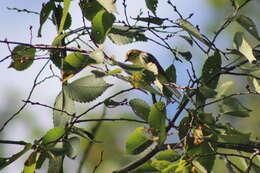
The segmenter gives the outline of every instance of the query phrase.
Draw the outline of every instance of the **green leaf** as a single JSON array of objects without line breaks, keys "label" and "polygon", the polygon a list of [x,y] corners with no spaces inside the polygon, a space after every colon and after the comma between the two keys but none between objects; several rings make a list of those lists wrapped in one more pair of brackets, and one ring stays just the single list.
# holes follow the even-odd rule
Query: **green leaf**
[{"label": "green leaf", "polygon": [[182,35],[180,35],[178,36],[185,40],[191,45],[189,46],[193,46],[193,41],[191,37]]},{"label": "green leaf", "polygon": [[234,0],[235,5],[236,9],[240,8],[242,4],[243,5],[247,0]]},{"label": "green leaf", "polygon": [[49,162],[48,173],[62,173],[63,171],[62,172],[63,168],[63,163],[64,157],[62,156],[55,156],[51,158],[50,157]]},{"label": "green leaf", "polygon": [[143,164],[134,170],[129,173],[159,173],[157,172],[158,170],[151,166],[151,162],[153,161],[149,160],[147,161]]},{"label": "green leaf", "polygon": [[180,122],[179,125],[179,131],[178,136],[179,134],[179,140],[182,140],[180,141],[184,140],[184,139],[188,134],[189,130],[189,126],[190,120],[188,117],[184,117]]},{"label": "green leaf", "polygon": [[216,96],[217,94],[217,92],[215,90],[208,87],[204,85],[200,87],[199,90],[202,95],[206,98],[212,98]]},{"label": "green leaf", "polygon": [[25,162],[24,166],[23,173],[34,173],[36,168],[36,163],[39,157],[39,153],[35,152],[32,152]]},{"label": "green leaf", "polygon": [[116,0],[96,0],[110,13],[117,12],[116,5],[115,7]]},{"label": "green leaf", "polygon": [[87,20],[92,21],[92,20],[97,13],[103,9],[104,9],[100,3],[96,0],[91,0],[93,1],[80,1],[80,3],[79,4],[83,15]]},{"label": "green leaf", "polygon": [[100,64],[104,62],[105,55],[104,54],[103,50],[100,48],[99,48],[94,51],[92,51],[89,53],[89,57],[93,59],[93,61],[94,59],[96,64]]},{"label": "green leaf", "polygon": [[210,113],[202,112],[198,114],[198,116],[201,122],[207,124],[209,124],[210,125],[215,123],[215,120],[213,116],[212,117],[212,113]]},{"label": "green leaf", "polygon": [[64,127],[55,127],[49,130],[48,131],[43,137],[42,140],[43,144],[46,144],[57,141],[59,139],[64,135],[65,131]]},{"label": "green leaf", "polygon": [[127,64],[119,62],[117,62],[117,65],[123,69],[127,72],[131,74],[142,72],[144,69],[144,68],[138,65],[131,64]]},{"label": "green leaf", "polygon": [[63,62],[62,69],[64,72],[71,73],[76,73],[80,71],[87,66],[93,64],[97,63],[96,62],[94,59],[89,56],[85,54],[83,54],[79,52],[75,52],[70,54],[65,57]]},{"label": "green leaf", "polygon": [[63,31],[65,23],[68,13],[69,8],[70,6],[71,0],[64,0],[64,8],[63,9],[61,21],[59,27],[58,34],[59,34]]},{"label": "green leaf", "polygon": [[210,46],[210,45],[206,39],[205,39],[198,29],[191,24],[191,23],[184,19],[179,19],[179,24],[183,29],[196,38],[203,43],[208,46]]},{"label": "green leaf", "polygon": [[148,138],[147,129],[144,127],[138,127],[129,135],[126,144],[126,153],[129,154],[138,154],[142,152],[150,146],[153,142],[153,141]]},{"label": "green leaf", "polygon": [[73,126],[72,131],[72,133],[76,134],[80,136],[93,142],[97,142],[99,141],[95,141],[94,138],[93,134],[82,128],[77,127]]},{"label": "green leaf", "polygon": [[42,4],[42,8],[40,14],[40,25],[38,31],[38,37],[39,37],[43,36],[41,34],[42,27],[43,25],[47,20],[50,14],[54,7],[54,5],[55,5],[53,0],[48,1],[50,2],[44,3]]},{"label": "green leaf", "polygon": [[96,75],[90,75],[76,80],[69,84],[65,85],[64,84],[64,89],[70,98],[75,101],[80,102],[89,102],[94,100],[102,94],[108,87],[112,86],[112,85],[107,83],[102,79],[104,78],[98,78],[94,76]]},{"label": "green leaf", "polygon": [[220,142],[234,143],[241,144],[247,144],[250,140],[251,133],[247,133],[241,132],[238,130],[234,128],[229,124],[225,125],[218,124],[215,128],[216,131],[219,131],[218,137]]},{"label": "green leaf", "polygon": [[243,27],[252,35],[257,39],[260,40],[260,38],[257,31],[257,28],[254,22],[248,17],[243,15],[239,15],[236,19],[237,22]]},{"label": "green leaf", "polygon": [[257,79],[253,78],[253,84],[255,88],[255,90],[259,95],[260,93],[260,85]]},{"label": "green leaf", "polygon": [[[54,126],[60,126],[65,127],[68,122],[69,121],[71,117],[69,116],[72,115],[75,113],[75,105],[74,103],[68,96],[63,89],[58,95],[55,100],[53,114],[53,122]],[[67,114],[71,114],[69,115]],[[58,110],[55,110],[56,109]],[[60,110],[62,111],[59,111]]]},{"label": "green leaf", "polygon": [[179,53],[185,60],[190,61],[192,57],[192,55],[190,51],[183,51],[185,52],[178,51],[178,55]]},{"label": "green leaf", "polygon": [[22,71],[30,67],[32,64],[34,60],[36,49],[28,46],[22,45],[17,45],[12,51],[12,60],[13,60],[9,67],[10,68],[14,68],[15,70]]},{"label": "green leaf", "polygon": [[[52,49],[54,50],[50,50],[50,58],[53,63],[60,69],[62,68],[62,61],[64,57],[63,52],[63,50],[58,50]],[[70,34],[66,33],[63,33],[65,34],[61,34],[57,36],[56,36],[52,43],[52,46],[62,46],[63,44],[63,40]]]},{"label": "green leaf", "polygon": [[167,77],[167,80],[170,82],[176,83],[177,78],[176,74],[176,70],[174,65],[173,64],[171,65],[167,68],[165,72]]},{"label": "green leaf", "polygon": [[158,0],[145,0],[147,8],[152,11],[152,12],[156,17],[156,9],[158,4]]},{"label": "green leaf", "polygon": [[225,96],[226,96],[235,90],[236,90],[236,87],[234,81],[227,81],[223,83],[217,88],[217,93],[218,93],[216,97],[216,99],[219,99]]},{"label": "green leaf", "polygon": [[215,158],[216,158],[214,154],[213,156],[214,151],[213,150],[214,146],[211,145],[205,142],[195,145],[192,145],[192,147],[188,149],[187,153],[187,156],[192,157],[196,155],[206,155],[208,154],[210,156],[197,157],[199,158],[195,160],[199,163],[199,164],[209,172],[211,172],[214,164]]},{"label": "green leaf", "polygon": [[220,75],[215,76],[217,73],[221,71],[221,66],[222,62],[221,60],[221,56],[218,51],[216,51],[213,56],[208,57],[208,58],[204,64],[203,66],[201,79],[204,84],[208,87],[212,89],[214,89],[216,88],[218,84],[219,78]]},{"label": "green leaf", "polygon": [[149,16],[151,17],[144,17],[132,18],[135,20],[149,23],[150,25],[150,23],[158,25],[162,25],[165,19],[162,19],[158,17]]},{"label": "green leaf", "polygon": [[151,107],[151,111],[150,111],[148,119],[148,124],[149,122],[150,127],[155,129],[159,137],[159,144],[163,144],[167,136],[166,135],[166,107],[164,103],[162,102],[157,102]]},{"label": "green leaf", "polygon": [[75,159],[80,149],[80,139],[77,137],[72,137],[70,138],[69,138],[65,145],[67,145],[65,146],[69,149],[68,150],[67,156],[72,159]]},{"label": "green leaf", "polygon": [[174,169],[175,165],[173,166],[171,166],[172,163],[168,161],[164,160],[152,160],[151,165],[153,167],[161,172],[166,173],[171,173],[167,171],[168,172],[164,171],[164,170],[170,167],[172,168],[171,171],[172,172],[174,172],[175,168]]},{"label": "green leaf", "polygon": [[257,63],[257,59],[255,58],[253,54],[253,50],[249,43],[246,41],[244,37],[242,32],[237,32],[234,37],[234,47],[246,58],[247,58],[250,63],[253,64]]},{"label": "green leaf", "polygon": [[247,117],[249,117],[249,112],[251,112],[251,110],[242,105],[237,98],[234,98],[230,97],[232,98],[227,98],[223,100],[221,104],[219,104],[220,112],[220,113],[224,115],[228,115],[242,118]]},{"label": "green leaf", "polygon": [[39,157],[36,163],[36,169],[40,169],[48,156],[49,155],[45,152],[41,152]]},{"label": "green leaf", "polygon": [[23,155],[32,148],[33,145],[29,143],[27,143],[21,151],[15,154],[8,158],[0,158],[0,170],[4,168],[10,164],[15,161]]},{"label": "green leaf", "polygon": [[156,156],[155,158],[158,160],[165,160],[170,162],[174,162],[178,160],[180,157],[179,153],[176,152],[176,151],[169,149],[168,150],[162,151],[157,155]]},{"label": "green leaf", "polygon": [[144,32],[137,29],[133,29],[129,27],[125,26],[123,26],[113,25],[108,35],[109,38],[114,44],[121,45],[127,44],[139,41],[147,41],[147,37],[144,34]]},{"label": "green leaf", "polygon": [[208,173],[208,171],[204,168],[205,167],[201,165],[198,161],[194,160],[193,159],[192,164],[198,169],[196,170],[200,172],[198,173]]},{"label": "green leaf", "polygon": [[109,13],[105,10],[101,10],[93,17],[92,21],[91,34],[91,38],[96,42],[99,44],[102,44],[105,40],[107,35],[111,29],[112,27],[113,22],[114,24],[115,19],[114,15]]},{"label": "green leaf", "polygon": [[144,120],[146,120],[147,122],[150,110],[150,106],[143,100],[139,99],[133,99],[131,100],[130,100],[129,104],[136,115],[143,119]]}]

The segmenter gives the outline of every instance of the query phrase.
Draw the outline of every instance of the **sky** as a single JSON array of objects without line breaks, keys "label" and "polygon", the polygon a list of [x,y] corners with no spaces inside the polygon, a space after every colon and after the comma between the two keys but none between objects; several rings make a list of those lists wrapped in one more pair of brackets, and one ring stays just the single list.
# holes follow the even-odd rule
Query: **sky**
[{"label": "sky", "polygon": [[[1,23],[0,32],[0,40],[6,39],[10,41],[16,41],[29,43],[30,39],[30,26],[32,26],[33,43],[37,44],[38,43],[51,44],[52,41],[56,34],[55,29],[50,23],[45,24],[42,31],[43,38],[37,38],[37,32],[39,25],[39,16],[33,14],[19,13],[7,9],[7,7],[13,8],[26,9],[34,11],[40,11],[41,7],[41,2],[47,2],[42,0],[1,0],[0,11],[0,19]],[[28,69],[19,73],[13,69],[8,68],[10,61],[10,59],[0,63],[0,71],[2,75],[0,79],[0,126],[2,126],[3,122],[18,109],[23,104],[22,100],[26,98],[32,86],[34,78],[43,64],[43,62],[37,61]],[[15,140],[27,139],[30,140],[31,133],[28,129],[27,125],[19,119],[27,119],[34,116],[32,123],[41,128],[43,132],[52,127],[52,122],[51,111],[38,107],[30,106],[30,109],[26,109],[23,114],[23,117],[18,116],[14,121],[9,124],[5,130],[4,137]],[[177,0],[175,1],[177,7],[187,16],[191,13],[194,13],[194,17],[191,19],[191,23],[198,24],[203,28],[210,18],[211,14],[205,3],[205,0],[196,0],[196,3],[190,3],[190,0]],[[148,44],[144,48],[143,43],[139,43],[120,47],[113,45],[109,41],[105,43],[105,50],[108,55],[115,55],[119,61],[121,60],[127,50],[134,48],[141,48],[159,57],[165,57],[169,56],[169,52],[158,50],[158,46],[153,44]],[[54,80],[49,80],[38,88],[32,96],[32,101],[39,101],[48,105],[52,105],[61,88],[60,82],[56,79]],[[81,16],[77,5],[77,1],[73,1],[71,5],[70,11],[73,15],[73,29],[81,25]],[[139,1],[137,6],[137,1],[126,1],[130,3],[127,8],[130,16],[136,16],[136,14],[143,5],[144,7],[144,1]],[[165,6],[167,1],[161,3],[158,10],[160,12],[159,16],[167,16],[172,15],[173,18],[177,19],[177,17],[173,10]],[[12,165],[4,169],[4,173],[16,172],[22,168],[24,159],[20,159],[14,166]],[[0,43],[0,59],[10,54],[7,48],[7,46]],[[123,10],[121,5],[122,1],[117,0],[118,14],[123,14]],[[185,73],[185,69],[177,63],[176,66],[177,70],[181,73]],[[161,62],[163,67],[167,67],[169,62],[173,59],[166,59]],[[11,154],[20,149],[18,148],[11,148],[11,150],[5,151],[5,154]],[[42,79],[50,74],[50,70],[46,69],[40,78]],[[178,79],[178,83],[185,84],[185,80],[181,79]],[[32,112],[26,118],[25,114],[28,112]],[[117,89],[111,89],[110,93]],[[117,110],[119,115],[120,110]]]}]

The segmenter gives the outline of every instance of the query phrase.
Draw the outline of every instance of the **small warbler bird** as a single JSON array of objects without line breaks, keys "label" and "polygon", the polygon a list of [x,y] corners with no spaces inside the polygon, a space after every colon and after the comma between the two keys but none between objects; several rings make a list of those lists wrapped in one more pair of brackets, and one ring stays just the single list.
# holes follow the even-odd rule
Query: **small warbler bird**
[{"label": "small warbler bird", "polygon": [[180,93],[175,86],[177,86],[175,84],[170,82],[168,79],[166,74],[164,70],[154,56],[149,53],[140,50],[134,49],[127,51],[125,62],[129,61],[135,65],[141,66],[142,67],[147,70],[151,71],[155,76],[156,78],[154,82],[155,85],[159,88],[162,93],[165,93],[165,90],[168,90],[178,98],[180,98],[181,94]]}]

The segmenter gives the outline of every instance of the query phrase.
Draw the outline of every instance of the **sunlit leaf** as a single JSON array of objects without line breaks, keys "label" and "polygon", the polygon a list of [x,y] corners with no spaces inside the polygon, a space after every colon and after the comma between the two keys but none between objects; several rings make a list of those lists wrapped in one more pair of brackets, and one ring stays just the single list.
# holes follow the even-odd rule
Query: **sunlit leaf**
[{"label": "sunlit leaf", "polygon": [[217,50],[212,56],[208,57],[208,58],[204,64],[203,66],[201,79],[204,84],[208,87],[214,89],[216,88],[218,84],[219,78],[220,75],[217,75],[217,73],[221,71],[221,66],[222,62],[221,60],[221,56]]},{"label": "sunlit leaf", "polygon": [[155,168],[151,166],[151,160],[149,160],[147,161],[143,164],[137,168],[130,172],[131,173],[157,173],[158,170]]},{"label": "sunlit leaf", "polygon": [[260,94],[260,85],[257,79],[253,78],[253,84],[257,93]]},{"label": "sunlit leaf", "polygon": [[68,13],[69,8],[70,6],[71,0],[64,0],[64,4],[63,2],[64,5],[62,15],[61,22],[60,23],[58,32],[59,34],[63,31],[65,23]]},{"label": "sunlit leaf", "polygon": [[96,0],[110,13],[117,12],[116,5],[115,7],[116,0]]},{"label": "sunlit leaf", "polygon": [[169,149],[168,150],[162,151],[157,155],[156,156],[155,158],[158,160],[164,160],[172,162],[177,161],[180,157],[179,153],[173,150]]},{"label": "sunlit leaf", "polygon": [[72,73],[76,73],[83,69],[85,67],[89,65],[97,63],[96,62],[96,61],[88,55],[80,53],[81,52],[75,52],[70,54],[69,54],[65,57],[63,62],[62,67],[63,72]]},{"label": "sunlit leaf", "polygon": [[198,161],[194,160],[193,159],[192,163],[200,173],[208,173],[208,171],[204,168],[205,167],[201,165]]},{"label": "sunlit leaf", "polygon": [[22,71],[30,67],[34,61],[34,60],[36,49],[28,46],[22,45],[17,45],[12,51],[12,60],[13,60],[9,67],[10,68],[14,68],[15,70]]},{"label": "sunlit leaf", "polygon": [[88,54],[90,58],[91,58],[96,61],[94,62],[97,64],[99,64],[104,62],[104,60],[105,56],[103,51],[100,47],[99,49],[97,49],[94,51],[92,51]]},{"label": "sunlit leaf", "polygon": [[147,8],[152,11],[153,14],[156,15],[156,11],[158,4],[158,0],[145,0]]},{"label": "sunlit leaf", "polygon": [[71,99],[75,101],[82,102],[89,102],[96,99],[98,97],[109,87],[112,86],[112,85],[105,82],[103,78],[98,78],[94,76],[96,75],[90,75],[76,80],[71,83],[64,85],[64,88],[66,92]]},{"label": "sunlit leaf", "polygon": [[227,81],[218,86],[217,90],[217,94],[216,99],[219,99],[223,97],[228,95],[229,94],[233,91],[237,89],[236,88],[234,81]]},{"label": "sunlit leaf", "polygon": [[243,15],[239,15],[236,19],[237,22],[243,27],[251,34],[257,39],[260,40],[260,38],[257,31],[257,28],[254,22],[248,17]]},{"label": "sunlit leaf", "polygon": [[179,24],[183,29],[196,38],[203,43],[208,46],[210,46],[210,45],[206,39],[205,41],[205,39],[198,29],[191,24],[191,23],[186,20],[182,19],[179,19]]},{"label": "sunlit leaf", "polygon": [[127,44],[139,41],[147,41],[147,37],[145,36],[143,32],[137,29],[132,29],[126,26],[121,26],[113,25],[108,35],[109,38],[114,44],[121,45]]},{"label": "sunlit leaf", "polygon": [[162,102],[156,102],[151,108],[148,119],[148,124],[149,122],[150,127],[155,129],[159,137],[159,144],[161,144],[165,141],[166,137],[166,107],[164,103]]},{"label": "sunlit leaf", "polygon": [[147,131],[147,130],[149,130],[144,127],[138,127],[129,135],[126,144],[126,153],[131,154],[138,154],[142,152],[150,146],[153,142],[153,141],[148,138]]},{"label": "sunlit leaf", "polygon": [[234,2],[236,9],[240,8],[242,4],[243,5],[247,0],[234,0]]},{"label": "sunlit leaf", "polygon": [[112,27],[112,25],[115,20],[115,19],[114,15],[109,13],[105,10],[101,10],[93,17],[92,21],[91,34],[91,38],[96,42],[99,44],[103,43],[105,40],[107,35],[111,29]]},{"label": "sunlit leaf", "polygon": [[136,115],[143,119],[147,121],[148,119],[149,114],[150,110],[150,106],[143,100],[139,99],[135,98],[137,99],[133,99],[129,101],[129,104]]},{"label": "sunlit leaf", "polygon": [[24,166],[23,173],[34,173],[36,168],[36,163],[39,157],[39,153],[35,152],[32,152],[25,162]]},{"label": "sunlit leaf", "polygon": [[56,98],[55,100],[53,114],[53,122],[54,126],[60,126],[65,127],[71,117],[75,112],[75,105],[74,103],[68,96],[63,89]]},{"label": "sunlit leaf", "polygon": [[247,58],[250,63],[254,64],[258,61],[257,60],[254,56],[253,54],[253,50],[249,43],[246,41],[244,37],[242,32],[237,32],[234,37],[234,47],[246,58]]},{"label": "sunlit leaf", "polygon": [[46,144],[57,141],[59,139],[64,135],[65,131],[64,127],[55,127],[49,130],[48,131],[43,137],[42,140],[44,145],[45,144]]}]

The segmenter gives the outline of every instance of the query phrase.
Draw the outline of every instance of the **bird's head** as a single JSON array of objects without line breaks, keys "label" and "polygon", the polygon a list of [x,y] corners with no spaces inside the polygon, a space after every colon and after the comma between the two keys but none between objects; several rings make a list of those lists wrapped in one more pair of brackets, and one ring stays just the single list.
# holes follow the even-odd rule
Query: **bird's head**
[{"label": "bird's head", "polygon": [[143,52],[141,50],[133,49],[132,49],[130,50],[126,53],[125,60],[126,63],[128,61],[134,63],[137,61],[139,61],[140,54]]}]

